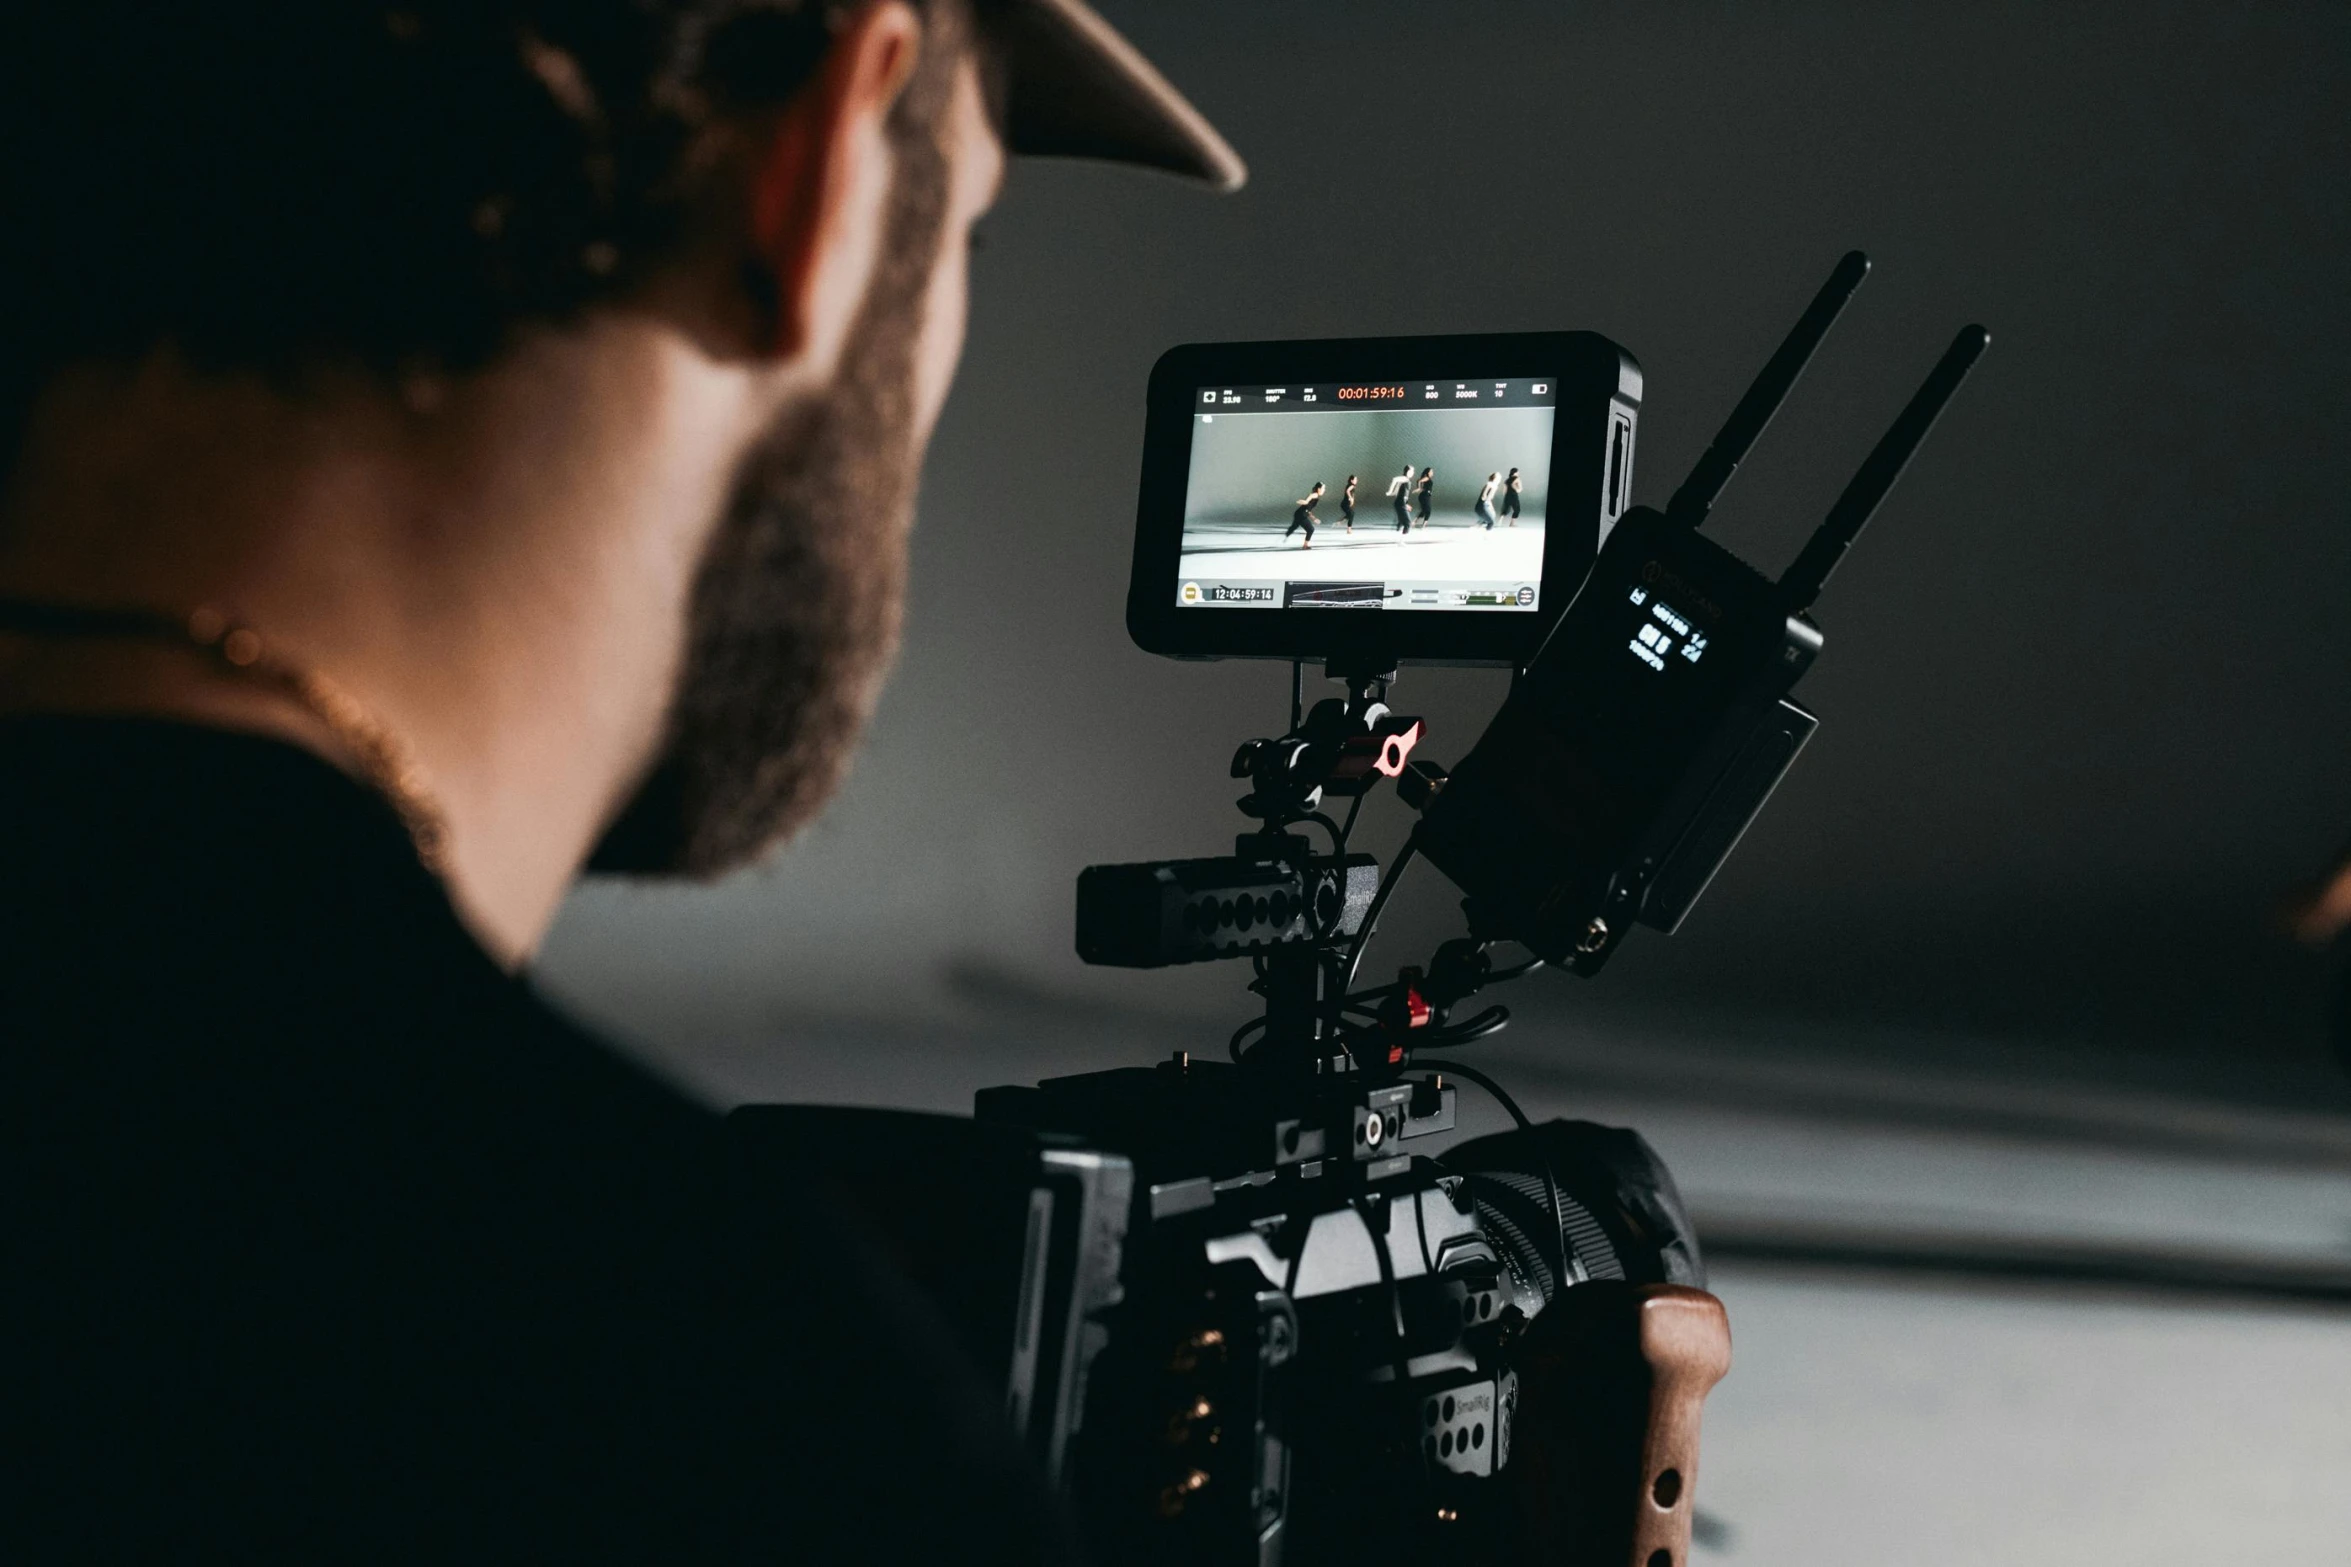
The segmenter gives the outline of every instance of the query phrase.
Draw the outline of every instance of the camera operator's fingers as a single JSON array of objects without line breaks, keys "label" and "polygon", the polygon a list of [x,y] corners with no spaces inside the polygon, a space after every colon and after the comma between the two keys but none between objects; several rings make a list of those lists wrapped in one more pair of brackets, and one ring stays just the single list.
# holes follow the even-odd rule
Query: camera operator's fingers
[{"label": "camera operator's fingers", "polygon": [[1521,1386],[1510,1465],[1534,1560],[1564,1567],[1650,1567],[1686,1563],[1690,1545],[1703,1399],[1730,1366],[1728,1317],[1717,1298],[1689,1287],[1596,1281],[1568,1289],[1538,1316],[1512,1351]]}]

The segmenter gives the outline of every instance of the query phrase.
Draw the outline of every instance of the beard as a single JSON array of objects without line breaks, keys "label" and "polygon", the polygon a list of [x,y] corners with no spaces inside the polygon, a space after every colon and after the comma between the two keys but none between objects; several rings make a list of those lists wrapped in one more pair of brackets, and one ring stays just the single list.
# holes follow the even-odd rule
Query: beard
[{"label": "beard", "polygon": [[916,133],[897,137],[898,170],[882,255],[832,387],[786,415],[747,453],[698,572],[690,603],[686,648],[661,750],[589,859],[591,872],[711,878],[758,861],[812,819],[841,782],[897,650],[920,457],[915,437],[915,368],[925,294],[942,239],[948,171],[936,142]]}]

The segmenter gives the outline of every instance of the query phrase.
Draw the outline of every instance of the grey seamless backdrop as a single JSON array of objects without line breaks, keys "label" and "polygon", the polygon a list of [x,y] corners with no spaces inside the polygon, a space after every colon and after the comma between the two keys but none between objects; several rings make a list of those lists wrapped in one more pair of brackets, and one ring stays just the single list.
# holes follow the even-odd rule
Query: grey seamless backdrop
[{"label": "grey seamless backdrop", "polygon": [[1279,528],[1287,525],[1294,505],[1318,479],[1328,488],[1316,514],[1329,522],[1339,519],[1337,500],[1349,473],[1358,474],[1358,518],[1393,519],[1384,489],[1409,461],[1417,470],[1437,466],[1432,522],[1452,524],[1472,522],[1471,509],[1488,474],[1520,467],[1528,521],[1540,521],[1547,486],[1554,410],[1511,408],[1222,414],[1210,426],[1196,424],[1185,518],[1224,523],[1264,520]]}]

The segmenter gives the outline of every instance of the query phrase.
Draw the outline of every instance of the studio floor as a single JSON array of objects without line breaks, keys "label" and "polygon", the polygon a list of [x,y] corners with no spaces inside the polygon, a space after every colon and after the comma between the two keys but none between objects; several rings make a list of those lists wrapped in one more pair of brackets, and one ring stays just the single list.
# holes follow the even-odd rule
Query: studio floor
[{"label": "studio floor", "polygon": [[2134,1567],[2351,1561],[2351,1313],[2080,1287],[2007,1285],[1723,1260],[1712,1278],[1733,1320],[1735,1369],[1709,1402],[1704,1441],[1700,1559],[1807,1567],[2130,1564]]}]

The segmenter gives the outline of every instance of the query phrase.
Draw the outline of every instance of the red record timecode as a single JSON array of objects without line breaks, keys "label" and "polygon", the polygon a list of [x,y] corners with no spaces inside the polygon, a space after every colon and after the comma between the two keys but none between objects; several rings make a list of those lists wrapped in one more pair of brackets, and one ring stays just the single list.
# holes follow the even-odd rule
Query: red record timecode
[{"label": "red record timecode", "polygon": [[1339,386],[1335,395],[1338,401],[1368,401],[1401,400],[1405,397],[1405,388],[1401,385]]}]

